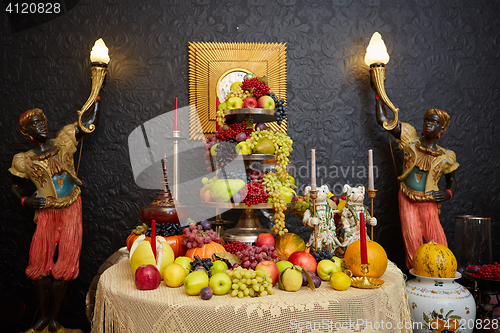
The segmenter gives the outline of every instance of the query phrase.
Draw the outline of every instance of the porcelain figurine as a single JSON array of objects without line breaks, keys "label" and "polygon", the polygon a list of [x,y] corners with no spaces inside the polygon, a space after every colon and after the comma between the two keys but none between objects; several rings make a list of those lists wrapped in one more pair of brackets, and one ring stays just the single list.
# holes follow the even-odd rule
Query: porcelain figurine
[{"label": "porcelain figurine", "polygon": [[364,186],[350,187],[347,183],[342,190],[346,193],[346,204],[341,213],[341,220],[344,231],[344,241],[341,247],[347,248],[352,243],[360,239],[359,213],[363,212],[365,217],[365,223],[367,222],[373,226],[377,226],[377,220],[375,217],[371,217],[363,203],[364,199],[365,190]]},{"label": "porcelain figurine", "polygon": [[[306,246],[308,248],[314,248],[317,250],[329,250],[333,253],[336,249],[342,245],[337,237],[334,216],[336,212],[328,203],[328,197],[329,189],[327,185],[323,185],[317,188],[317,198],[315,203],[316,211],[316,217],[313,216],[312,203],[310,199],[310,207],[304,212],[303,221],[305,226],[316,229],[316,233],[314,229]],[[311,187],[307,186],[304,191],[304,195],[306,196],[310,193]]]}]

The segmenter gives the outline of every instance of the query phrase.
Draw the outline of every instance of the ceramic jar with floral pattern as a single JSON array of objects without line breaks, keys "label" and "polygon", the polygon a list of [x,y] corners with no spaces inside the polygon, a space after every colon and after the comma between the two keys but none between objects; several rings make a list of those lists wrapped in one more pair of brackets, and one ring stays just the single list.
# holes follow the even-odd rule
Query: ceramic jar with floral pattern
[{"label": "ceramic jar with floral pattern", "polygon": [[440,332],[443,333],[453,332],[458,333],[472,333],[475,326],[475,320],[476,308],[475,301],[471,293],[464,287],[455,281],[461,277],[461,273],[457,272],[454,278],[436,278],[426,277],[415,275],[413,269],[409,272],[416,277],[411,280],[407,281],[406,286],[408,300],[413,322],[413,332],[418,333]]}]

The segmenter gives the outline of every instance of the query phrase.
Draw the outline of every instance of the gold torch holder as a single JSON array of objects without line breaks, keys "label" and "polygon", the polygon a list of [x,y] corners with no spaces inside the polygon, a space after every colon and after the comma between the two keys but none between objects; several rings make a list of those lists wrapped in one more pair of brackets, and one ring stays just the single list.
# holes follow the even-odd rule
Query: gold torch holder
[{"label": "gold torch holder", "polygon": [[373,289],[378,288],[385,282],[382,280],[377,278],[371,277],[366,277],[369,272],[369,264],[361,264],[361,269],[363,276],[361,277],[351,277],[351,286],[356,288],[365,289]]},{"label": "gold torch holder", "polygon": [[90,96],[83,106],[82,109],[77,111],[78,115],[78,126],[80,130],[87,134],[92,133],[95,129],[95,124],[90,124],[88,128],[83,125],[82,121],[82,117],[90,108],[96,101],[103,84],[105,77],[107,73],[107,64],[100,62],[93,62],[91,66],[91,74],[92,84]]},{"label": "gold torch holder", "polygon": [[386,93],[384,84],[385,80],[385,75],[386,69],[384,63],[375,63],[370,65],[370,71],[371,79],[382,102],[394,113],[394,117],[393,121],[389,124],[384,121],[383,126],[386,130],[392,130],[397,126],[398,122],[398,116],[399,108],[396,108],[392,102],[391,102]]}]

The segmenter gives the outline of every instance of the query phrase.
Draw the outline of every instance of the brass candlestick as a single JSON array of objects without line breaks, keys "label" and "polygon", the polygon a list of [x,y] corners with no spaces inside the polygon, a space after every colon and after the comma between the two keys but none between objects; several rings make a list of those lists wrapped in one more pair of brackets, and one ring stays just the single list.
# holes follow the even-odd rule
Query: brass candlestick
[{"label": "brass candlestick", "polygon": [[356,288],[365,289],[372,289],[379,288],[384,282],[383,280],[376,278],[370,277],[366,277],[369,272],[369,264],[361,264],[361,269],[363,276],[364,277],[351,277],[351,286]]},{"label": "brass candlestick", "polygon": [[[374,217],[373,206],[373,201],[376,196],[377,189],[371,189],[373,190],[368,189],[367,192],[369,197],[371,201],[371,210],[370,212],[372,217]],[[372,242],[374,240],[373,225],[371,225],[371,238]]]},{"label": "brass candlestick", "polygon": [[[310,204],[312,201],[312,212],[313,212],[312,216],[313,218],[317,218],[317,216],[315,204],[317,198],[318,192],[318,190],[310,190],[309,194],[310,198]],[[315,225],[314,227],[315,247],[315,251],[318,251],[318,238],[317,240],[318,234],[318,230],[317,232],[318,225]]]}]

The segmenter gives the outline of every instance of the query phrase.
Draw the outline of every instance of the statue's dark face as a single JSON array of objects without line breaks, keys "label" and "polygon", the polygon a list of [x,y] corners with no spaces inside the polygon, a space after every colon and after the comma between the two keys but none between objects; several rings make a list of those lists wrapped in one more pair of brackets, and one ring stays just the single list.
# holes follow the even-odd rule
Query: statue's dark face
[{"label": "statue's dark face", "polygon": [[444,129],[440,119],[436,114],[428,114],[424,117],[423,132],[423,136],[428,139],[437,139]]},{"label": "statue's dark face", "polygon": [[49,133],[48,129],[47,122],[44,116],[40,114],[37,114],[30,119],[26,128],[26,132],[32,137],[33,137],[34,141],[38,141],[38,142],[47,140],[49,137]]}]

